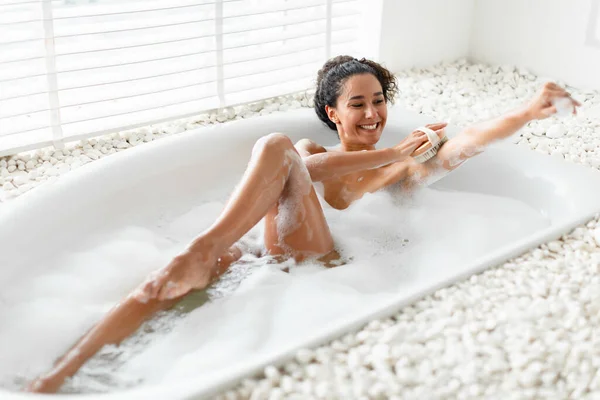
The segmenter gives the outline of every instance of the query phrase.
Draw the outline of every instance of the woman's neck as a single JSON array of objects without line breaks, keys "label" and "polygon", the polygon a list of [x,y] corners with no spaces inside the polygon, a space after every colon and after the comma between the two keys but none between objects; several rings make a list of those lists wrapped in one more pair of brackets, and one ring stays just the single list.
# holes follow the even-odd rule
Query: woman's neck
[{"label": "woman's neck", "polygon": [[342,141],[341,145],[341,149],[344,151],[358,151],[371,150],[375,150],[375,146],[358,143],[343,143]]}]

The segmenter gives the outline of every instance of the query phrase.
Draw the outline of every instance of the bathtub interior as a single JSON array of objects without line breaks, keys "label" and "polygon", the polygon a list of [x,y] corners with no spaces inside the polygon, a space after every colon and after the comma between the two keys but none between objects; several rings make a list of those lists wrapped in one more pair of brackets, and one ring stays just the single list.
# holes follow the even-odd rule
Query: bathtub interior
[{"label": "bathtub interior", "polygon": [[[208,394],[235,378],[292,353],[294,349],[324,340],[377,315],[383,315],[438,287],[509,258],[538,243],[556,237],[600,210],[599,173],[507,144],[497,144],[431,186],[430,190],[412,200],[427,202],[429,215],[420,219],[435,227],[436,220],[459,224],[471,215],[498,214],[492,222],[499,223],[504,213],[511,212],[499,198],[513,200],[534,224],[513,227],[510,235],[480,250],[475,243],[455,242],[428,244],[427,253],[412,257],[410,268],[395,268],[390,253],[327,271],[310,264],[287,275],[272,265],[263,265],[233,294],[190,312],[174,329],[132,360],[127,373],[144,377],[144,385],[112,394],[118,396],[174,394],[191,395]],[[108,240],[123,227],[137,227],[129,246],[142,246],[148,231],[157,232],[160,223],[194,217],[199,225],[208,224],[245,169],[254,140],[269,132],[282,131],[295,140],[307,137],[326,145],[336,145],[336,134],[321,124],[310,110],[300,110],[200,129],[154,142],[86,166],[7,205],[0,215],[0,244],[4,242],[0,286],[5,289],[0,296],[0,327],[12,323],[9,307],[36,297],[38,286],[28,284],[46,273],[63,255],[88,249],[92,240]],[[45,367],[137,282],[149,267],[145,265],[117,282],[109,282],[109,294],[101,278],[92,288],[103,293],[93,305],[81,308],[78,323],[60,322],[65,325],[39,347],[38,368]],[[416,127],[432,121],[394,106],[381,146],[393,144]],[[148,248],[152,263],[167,262],[178,246]],[[362,202],[363,211],[390,200],[370,196]],[[468,192],[470,201],[464,207],[452,201]],[[446,255],[444,266],[440,269],[439,259],[430,255],[437,253]],[[52,319],[47,316],[37,329],[47,329]],[[496,227],[488,226],[476,233],[484,236]],[[121,251],[141,252],[137,249],[121,247]],[[32,372],[21,359],[22,370]],[[446,215],[434,213],[438,205]],[[168,249],[162,254],[156,254],[156,248]],[[67,306],[64,298],[55,307]],[[361,213],[360,207],[353,211],[355,217]],[[252,335],[238,335],[253,329]],[[449,200],[453,207],[442,208]],[[450,128],[450,137],[457,131]]]}]

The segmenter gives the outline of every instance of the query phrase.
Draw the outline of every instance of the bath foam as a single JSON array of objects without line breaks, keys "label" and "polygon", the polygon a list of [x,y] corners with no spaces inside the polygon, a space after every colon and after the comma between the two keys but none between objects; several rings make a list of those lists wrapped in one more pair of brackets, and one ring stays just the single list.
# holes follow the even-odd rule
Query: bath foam
[{"label": "bath foam", "polygon": [[[88,248],[46,261],[49,265],[49,273],[40,275],[27,282],[17,283],[3,290],[3,301],[0,305],[0,343],[19,344],[3,347],[0,380],[1,386],[10,386],[10,380],[5,379],[8,369],[16,376],[29,376],[41,373],[51,366],[53,360],[66,350],[105,313],[122,298],[123,294],[132,289],[150,272],[164,265],[175,254],[172,244],[160,238],[146,229],[132,227],[119,230],[109,235],[98,235],[88,244]],[[37,293],[34,298],[30,293]]]},{"label": "bath foam", "polygon": [[[288,261],[289,274],[282,271],[283,266],[259,259],[245,260],[244,266],[251,275],[241,282],[240,288],[233,286],[224,297],[193,311],[183,319],[174,321],[173,331],[160,337],[123,364],[112,379],[116,382],[129,380],[129,385],[139,381],[168,382],[187,376],[209,376],[217,370],[239,362],[246,362],[268,350],[304,338],[323,323],[334,323],[348,315],[347,306],[363,296],[359,309],[367,309],[396,291],[413,264],[422,266],[421,273],[443,276],[465,257],[474,257],[508,241],[517,233],[525,229],[531,232],[548,225],[548,220],[531,208],[517,201],[498,197],[466,193],[456,193],[426,189],[408,198],[395,191],[368,194],[343,212],[326,206],[325,213],[337,245],[347,263],[335,272],[315,263],[308,262],[298,265]],[[185,220],[222,208],[215,202],[200,207],[177,219],[167,231],[170,237],[188,238],[180,233]],[[499,227],[492,235],[481,236],[482,227],[492,224]],[[498,212],[490,217],[487,207],[492,207]],[[87,369],[88,381],[95,371]],[[436,221],[433,225],[427,223],[430,218]],[[86,377],[75,377],[83,381]]]},{"label": "bath foam", "polygon": [[281,248],[286,249],[287,245],[281,240],[301,227],[305,219],[306,211],[303,200],[305,196],[310,193],[312,183],[307,169],[302,163],[302,159],[295,150],[290,149],[285,152],[285,159],[286,165],[290,165],[289,174],[290,181],[287,184],[284,195],[278,206],[278,213],[275,221],[277,228],[277,234],[280,240],[278,244]]},{"label": "bath foam", "polygon": [[[599,173],[510,145],[495,146],[421,192],[407,198],[393,191],[368,195],[344,212],[325,208],[335,240],[348,264],[330,270],[311,263],[291,267],[289,275],[281,271],[280,266],[250,257],[244,260],[254,273],[208,304],[156,329],[173,329],[132,352],[113,377],[123,388],[142,378],[146,380],[134,389],[116,392],[106,398],[173,398],[208,395],[242,376],[259,370],[263,365],[289,357],[297,348],[322,342],[375,317],[385,315],[439,287],[505,260],[540,242],[554,238],[598,212],[599,194],[593,190],[600,182]],[[0,380],[3,388],[13,388],[46,367],[114,303],[134,287],[151,270],[166,263],[198,227],[200,231],[223,204],[223,197],[210,197],[206,189],[215,185],[213,170],[220,169],[219,178],[234,182],[242,173],[254,141],[265,132],[284,131],[296,140],[306,136],[318,142],[330,135],[308,109],[283,115],[244,121],[168,139],[122,153],[72,172],[51,186],[41,188],[18,199],[0,214],[0,243],[8,243],[0,272],[0,336],[15,349],[2,348],[2,360],[8,354],[11,362],[3,363]],[[391,110],[383,145],[392,145],[417,126],[431,122],[397,108]],[[83,390],[98,391],[98,382],[89,379]],[[225,142],[236,143],[224,161]],[[21,395],[3,391],[3,398],[26,398]],[[250,243],[258,238],[255,230],[245,239]],[[36,346],[43,354],[30,354],[29,346]],[[162,220],[164,210],[178,210]],[[66,200],[74,206],[63,212]],[[29,226],[48,227],[31,232]],[[168,169],[158,170],[157,165],[168,165]],[[38,252],[25,251],[36,246]]]}]

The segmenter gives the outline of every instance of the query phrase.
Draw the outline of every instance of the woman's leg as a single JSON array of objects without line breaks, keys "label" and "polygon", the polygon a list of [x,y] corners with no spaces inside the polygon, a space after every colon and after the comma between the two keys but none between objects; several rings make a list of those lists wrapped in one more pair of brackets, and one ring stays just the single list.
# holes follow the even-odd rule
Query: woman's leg
[{"label": "woman's leg", "polygon": [[292,165],[290,178],[276,204],[272,206],[265,216],[265,227],[264,238],[265,246],[269,254],[293,256],[298,262],[307,257],[321,256],[322,260],[329,263],[335,258],[340,258],[334,251],[334,243],[320,203],[311,181],[310,175],[298,152],[290,142],[286,144],[290,148],[289,155]]},{"label": "woman's leg", "polygon": [[[27,390],[38,392],[55,392],[67,377],[71,376],[105,344],[117,344],[136,331],[141,324],[158,311],[171,307],[193,289],[203,289],[220,276],[232,262],[241,256],[240,250],[231,246],[238,240],[269,212],[273,215],[281,197],[296,198],[290,193],[299,187],[313,200],[308,200],[306,195],[301,195],[300,206],[308,206],[299,214],[310,215],[318,207],[321,218],[308,218],[319,222],[315,228],[316,236],[327,238],[325,245],[317,246],[313,240],[306,243],[296,240],[298,233],[290,232],[291,241],[281,242],[285,245],[300,244],[299,251],[316,252],[334,247],[309,178],[301,184],[295,184],[295,180],[306,177],[298,169],[306,169],[289,139],[282,134],[271,134],[259,140],[253,150],[252,157],[242,181],[229,200],[221,215],[214,224],[194,241],[186,252],[176,258],[156,275],[144,283],[117,306],[56,363],[53,370],[33,382]],[[300,232],[307,232],[308,226],[301,221]]]},{"label": "woman's leg", "polygon": [[198,237],[190,246],[188,250],[160,272],[156,278],[147,282],[143,295],[151,298],[168,299],[180,296],[192,289],[202,289],[210,283],[211,271],[217,260],[217,256],[237,241],[266,215],[265,244],[270,254],[286,254],[301,259],[303,254],[310,255],[325,254],[333,249],[333,242],[319,202],[306,167],[290,139],[283,134],[271,134],[258,141],[253,150],[252,159],[241,183],[229,200],[223,212],[216,222]]},{"label": "woman's leg", "polygon": [[[172,299],[160,300],[155,298],[139,299],[139,293],[145,287],[142,285],[109,311],[107,315],[78,341],[71,349],[56,362],[51,370],[34,381],[28,386],[27,391],[42,393],[53,393],[57,391],[67,377],[73,376],[84,363],[98,352],[106,344],[118,344],[132,334],[148,319],[159,311],[169,309],[179,302],[185,295]],[[241,252],[237,247],[233,246],[220,257],[213,280],[221,274],[234,262],[242,256]]]}]

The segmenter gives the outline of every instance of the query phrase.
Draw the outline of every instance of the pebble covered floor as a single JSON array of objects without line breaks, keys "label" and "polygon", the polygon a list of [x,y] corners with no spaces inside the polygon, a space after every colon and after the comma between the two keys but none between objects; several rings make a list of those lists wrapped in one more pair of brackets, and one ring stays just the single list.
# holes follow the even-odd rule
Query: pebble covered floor
[{"label": "pebble covered floor", "polygon": [[[230,390],[219,395],[219,399],[534,399],[600,399],[600,220],[596,218],[557,240],[538,247],[519,257],[424,298],[387,319],[373,320],[360,331],[350,333],[321,347],[299,350],[294,360],[279,367],[269,366],[259,376],[244,380]],[[492,117],[517,106],[534,94],[547,79],[511,66],[489,66],[461,61],[399,72],[399,101],[407,107],[444,121],[451,117],[453,124],[461,127]],[[6,201],[87,163],[142,143],[204,125],[311,105],[310,93],[302,93],[155,126],[83,141],[64,150],[45,149],[0,159],[0,201]],[[583,104],[578,115],[533,122],[512,138],[515,144],[592,168],[600,168],[600,92],[567,87],[573,96]]]}]

